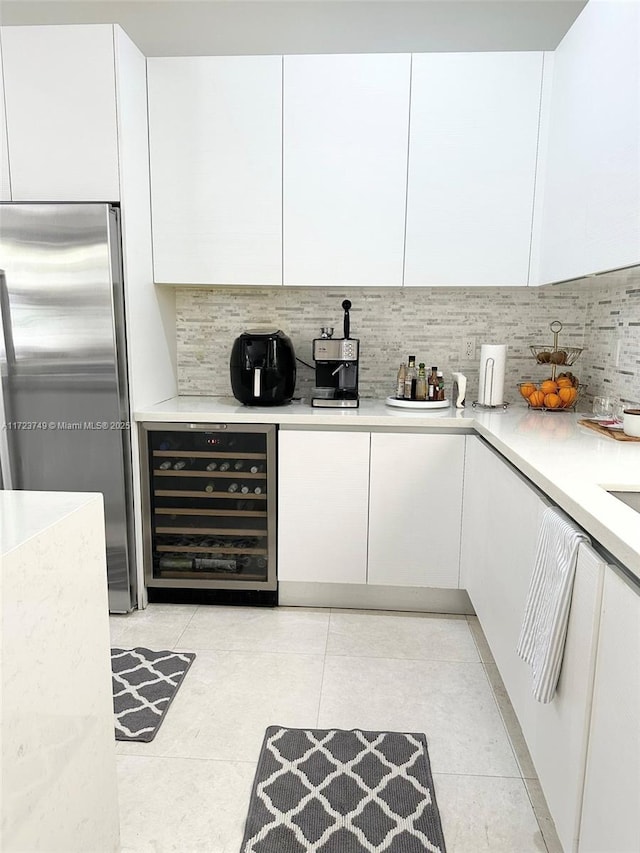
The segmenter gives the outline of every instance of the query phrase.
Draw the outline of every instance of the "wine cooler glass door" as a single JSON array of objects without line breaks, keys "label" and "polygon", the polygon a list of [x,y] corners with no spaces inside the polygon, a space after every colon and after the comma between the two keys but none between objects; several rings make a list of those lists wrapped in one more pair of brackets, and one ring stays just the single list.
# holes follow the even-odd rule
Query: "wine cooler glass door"
[{"label": "wine cooler glass door", "polygon": [[149,506],[145,561],[148,585],[196,588],[275,589],[275,473],[272,469],[275,456],[275,425],[250,425],[192,429],[187,425],[145,424]]}]

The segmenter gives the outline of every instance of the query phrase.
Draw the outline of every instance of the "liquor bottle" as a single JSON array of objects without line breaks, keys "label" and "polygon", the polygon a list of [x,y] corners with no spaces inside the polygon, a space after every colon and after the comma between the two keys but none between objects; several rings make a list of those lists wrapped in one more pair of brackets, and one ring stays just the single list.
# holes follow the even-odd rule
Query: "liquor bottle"
[{"label": "liquor bottle", "polygon": [[410,400],[415,400],[416,383],[417,379],[417,373],[415,365],[415,356],[411,354],[408,358],[408,365],[405,377],[404,388],[404,398]]},{"label": "liquor bottle", "polygon": [[230,466],[230,464],[226,461],[221,463],[219,467],[219,471],[222,472],[229,470]]},{"label": "liquor bottle", "polygon": [[217,469],[218,465],[217,461],[213,461],[209,463],[206,466],[205,470],[208,471],[213,471]]},{"label": "liquor bottle", "polygon": [[164,460],[164,461],[160,463],[158,467],[160,471],[161,470],[167,470],[171,468],[172,464],[171,460]]},{"label": "liquor bottle", "polygon": [[427,397],[427,383],[425,367],[425,363],[420,363],[416,383],[416,390],[415,399],[418,401],[425,401]]},{"label": "liquor bottle", "polygon": [[401,363],[397,374],[396,393],[396,399],[404,399],[404,388],[407,366],[403,363]]},{"label": "liquor bottle", "polygon": [[210,493],[216,491],[216,486],[214,481],[211,481],[206,484],[204,488],[205,492]]},{"label": "liquor bottle", "polygon": [[437,373],[437,366],[432,366],[430,374],[428,380],[428,401],[436,401],[437,399],[438,382]]},{"label": "liquor bottle", "polygon": [[244,462],[241,460],[237,460],[234,464],[233,466],[234,470],[238,471],[242,470],[244,466]]},{"label": "liquor bottle", "polygon": [[445,401],[445,394],[443,372],[441,371],[437,371],[438,387],[437,393],[437,397],[438,401]]},{"label": "liquor bottle", "polygon": [[237,492],[239,488],[239,484],[237,482],[233,482],[228,486],[227,491],[231,493]]}]

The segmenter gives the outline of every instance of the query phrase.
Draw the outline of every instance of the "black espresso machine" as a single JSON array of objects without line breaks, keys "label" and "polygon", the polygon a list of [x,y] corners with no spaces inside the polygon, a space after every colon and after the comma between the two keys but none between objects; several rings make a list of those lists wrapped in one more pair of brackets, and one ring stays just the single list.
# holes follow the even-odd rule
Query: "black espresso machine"
[{"label": "black espresso machine", "polygon": [[313,340],[313,358],[315,362],[316,386],[313,391],[311,401],[312,407],[343,408],[354,408],[359,406],[358,381],[359,340],[350,337],[350,317],[349,313],[352,303],[348,300],[344,300],[341,305],[344,311],[343,330],[344,338],[333,338],[333,327],[324,327],[321,332],[321,337]]},{"label": "black espresso machine", "polygon": [[267,406],[287,404],[293,397],[296,379],[296,358],[291,339],[280,330],[270,329],[252,329],[244,332],[234,341],[230,359],[230,375],[232,390],[235,398],[245,405]]}]

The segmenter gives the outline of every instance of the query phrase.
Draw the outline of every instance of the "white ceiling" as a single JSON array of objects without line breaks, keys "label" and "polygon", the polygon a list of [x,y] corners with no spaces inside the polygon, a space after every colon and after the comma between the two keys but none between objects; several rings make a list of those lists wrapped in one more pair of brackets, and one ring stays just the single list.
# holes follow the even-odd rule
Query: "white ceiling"
[{"label": "white ceiling", "polygon": [[467,51],[472,50],[554,50],[585,4],[587,0],[1,0],[0,5],[0,24],[119,23],[146,56],[320,53]]}]

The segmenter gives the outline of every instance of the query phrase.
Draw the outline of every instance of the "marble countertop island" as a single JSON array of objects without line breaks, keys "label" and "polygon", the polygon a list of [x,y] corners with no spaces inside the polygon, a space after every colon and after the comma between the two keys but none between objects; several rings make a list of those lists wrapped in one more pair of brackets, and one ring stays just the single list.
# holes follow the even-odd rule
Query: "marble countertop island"
[{"label": "marble countertop island", "polygon": [[89,849],[101,853],[120,849],[112,701],[103,501],[100,494],[11,491],[0,491],[0,581],[2,665],[1,682],[2,710],[0,729],[3,792],[1,807],[0,849],[8,853],[16,851],[83,853]]}]

